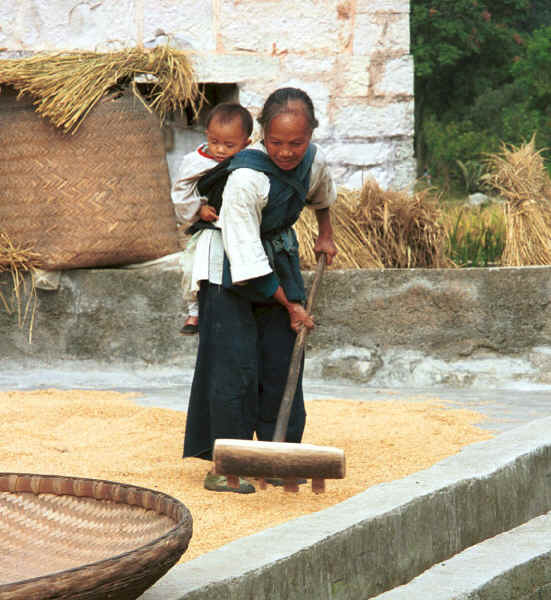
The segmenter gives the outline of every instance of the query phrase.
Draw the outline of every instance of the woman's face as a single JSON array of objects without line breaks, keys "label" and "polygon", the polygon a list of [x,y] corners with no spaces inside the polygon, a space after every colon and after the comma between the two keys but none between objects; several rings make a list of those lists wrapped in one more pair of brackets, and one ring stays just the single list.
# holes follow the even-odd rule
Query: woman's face
[{"label": "woman's face", "polygon": [[273,118],[269,125],[264,137],[264,144],[268,154],[274,163],[282,170],[290,170],[298,166],[307,151],[312,135],[312,131],[305,115],[301,112],[295,113],[282,113]]}]

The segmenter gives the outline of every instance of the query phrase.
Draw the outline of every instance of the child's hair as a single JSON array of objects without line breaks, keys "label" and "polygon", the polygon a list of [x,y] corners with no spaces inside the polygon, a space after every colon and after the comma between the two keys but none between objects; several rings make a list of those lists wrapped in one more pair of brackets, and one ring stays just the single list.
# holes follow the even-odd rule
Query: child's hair
[{"label": "child's hair", "polygon": [[297,88],[288,87],[281,88],[271,93],[266,100],[260,114],[257,118],[258,122],[265,131],[271,121],[278,115],[284,113],[296,113],[297,109],[292,104],[298,102],[302,103],[304,107],[304,113],[312,130],[314,130],[319,124],[314,113],[314,107],[312,101],[306,92]]},{"label": "child's hair", "polygon": [[228,123],[232,121],[236,118],[240,118],[244,134],[249,138],[253,130],[253,120],[249,111],[244,107],[238,103],[227,102],[216,105],[208,113],[205,126],[207,129],[214,118],[218,119],[222,123]]}]

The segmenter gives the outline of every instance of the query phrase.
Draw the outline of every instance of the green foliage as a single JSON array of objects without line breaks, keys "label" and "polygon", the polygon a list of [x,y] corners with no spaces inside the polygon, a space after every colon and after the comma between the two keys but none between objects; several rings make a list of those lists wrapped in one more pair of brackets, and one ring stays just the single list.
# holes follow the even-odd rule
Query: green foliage
[{"label": "green foliage", "polygon": [[[449,193],[470,193],[478,190],[485,167],[485,156],[499,151],[503,144],[519,146],[535,136],[536,148],[540,149],[544,158],[551,155],[551,1],[544,0],[411,0],[411,17],[412,51],[415,62],[415,144],[419,173],[427,166],[432,176],[432,183]],[[456,263],[467,266],[483,266],[498,263],[504,247],[505,231],[503,215],[500,209],[493,212],[464,208],[457,214],[446,213],[448,220],[445,225],[449,241],[449,255]],[[547,159],[546,166],[551,173],[551,160]]]},{"label": "green foliage", "polygon": [[467,122],[472,124],[473,131],[477,132],[478,136],[486,138],[486,148],[484,152],[497,152],[502,141],[514,145],[519,145],[529,140],[536,132],[536,144],[538,148],[551,146],[551,121],[545,112],[535,107],[533,102],[533,98],[524,82],[514,81],[480,95],[470,107],[465,107],[462,112],[463,119]]},{"label": "green foliage", "polygon": [[494,0],[490,2],[475,0],[411,0],[411,15],[412,52],[415,62],[416,91],[428,96],[423,99],[429,109],[437,113],[454,106],[457,102],[466,103],[473,100],[473,90],[477,96],[490,83],[498,85],[509,78],[509,65],[518,51],[518,40],[515,36],[516,26],[527,18],[530,4],[528,0]]},{"label": "green foliage", "polygon": [[466,193],[470,194],[480,190],[482,186],[482,181],[481,179],[485,172],[485,166],[483,162],[476,160],[468,160],[464,162],[458,159],[456,162],[462,174]]},{"label": "green foliage", "polygon": [[[517,144],[521,141],[528,140],[532,134],[536,132],[536,147],[547,149],[551,148],[551,25],[536,30],[530,35],[525,37],[525,50],[511,68],[517,89],[522,90],[522,99],[515,104],[505,107],[503,113],[503,122],[504,126],[503,139],[510,143]],[[547,168],[551,171],[551,163],[547,162]],[[544,158],[547,151],[543,151]]]},{"label": "green foliage", "polygon": [[490,127],[498,139],[504,139],[503,122],[503,111],[508,108],[524,101],[525,97],[524,91],[513,83],[506,83],[495,88],[488,88],[474,99],[471,105],[463,107],[461,114],[472,122],[475,128],[481,131],[485,131]]},{"label": "green foliage", "polygon": [[502,209],[494,204],[483,207],[452,209],[445,212],[444,225],[448,233],[448,255],[459,267],[486,267],[499,264],[505,245],[505,227]]},{"label": "green foliage", "polygon": [[531,0],[531,6],[529,15],[524,25],[527,32],[530,32],[541,27],[551,26],[551,3],[547,0]]},{"label": "green foliage", "polygon": [[[511,66],[521,69],[525,49],[531,48],[529,42],[530,20],[534,17],[531,0],[412,0],[411,7],[412,52],[415,60],[415,144],[419,167],[428,163],[432,172],[440,174],[448,183],[466,183],[459,161],[466,165],[471,161],[480,161],[480,152],[495,152],[501,142],[520,143],[542,127],[541,107],[527,106],[529,85],[515,82]],[[531,63],[551,61],[546,39],[537,38],[538,53],[534,48]],[[547,67],[539,88],[547,89],[547,75],[551,78],[551,69]],[[452,146],[442,154],[444,136]],[[522,110],[522,117],[518,117],[518,110]]]},{"label": "green foliage", "polygon": [[[437,74],[443,69],[453,69],[466,59],[470,59],[477,55],[482,56],[488,47],[497,43],[508,43],[510,39],[510,27],[516,20],[525,18],[529,2],[525,0],[495,0],[490,3],[474,0],[412,0],[411,6],[412,48],[416,65],[416,76],[422,78]],[[500,56],[486,56],[483,60],[489,64],[501,63],[504,47]]]},{"label": "green foliage", "polygon": [[551,100],[551,26],[539,29],[534,32],[531,37],[527,38],[525,52],[515,63],[512,68],[512,72],[520,85],[527,89],[533,98],[535,105],[545,109]]},{"label": "green foliage", "polygon": [[467,193],[478,189],[478,180],[483,173],[483,164],[480,159],[484,154],[494,151],[500,146],[497,138],[489,134],[485,135],[469,120],[457,122],[453,121],[444,124],[434,116],[430,116],[424,123],[424,132],[428,151],[427,156],[434,175],[443,178],[445,187],[457,185],[466,186]]},{"label": "green foliage", "polygon": [[545,129],[544,116],[539,110],[530,107],[530,102],[523,102],[504,108],[502,116],[502,124],[503,134],[502,139],[507,141],[508,144],[518,145],[530,139],[535,132],[541,132],[541,134],[536,136],[536,141],[537,147],[541,147],[540,143],[547,137],[542,130]]}]

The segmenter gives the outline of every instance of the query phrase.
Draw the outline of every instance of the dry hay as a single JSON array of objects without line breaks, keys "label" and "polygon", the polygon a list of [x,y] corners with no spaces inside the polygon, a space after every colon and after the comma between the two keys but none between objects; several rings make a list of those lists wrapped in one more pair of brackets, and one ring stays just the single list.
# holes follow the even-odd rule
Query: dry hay
[{"label": "dry hay", "polygon": [[36,291],[34,285],[34,276],[29,279],[25,277],[26,273],[34,274],[34,264],[39,256],[29,248],[22,247],[16,244],[4,233],[0,232],[0,273],[7,272],[11,275],[11,293],[5,295],[0,288],[0,303],[8,314],[15,314],[20,328],[27,323],[29,328],[29,342],[32,342],[32,330],[36,308]]},{"label": "dry hay", "polygon": [[0,232],[0,272],[10,271],[11,272],[16,270],[21,271],[28,271],[32,269],[34,262],[39,256],[29,248],[21,247],[21,245],[17,245],[4,233]]},{"label": "dry hay", "polygon": [[[164,46],[160,46],[153,49],[134,48],[110,53],[81,52],[75,51],[50,54],[38,54],[28,58],[2,61],[2,70],[0,74],[0,83],[12,86],[22,94],[29,94],[35,98],[34,104],[38,113],[50,119],[55,126],[67,131],[76,131],[87,114],[102,97],[118,84],[129,83],[136,95],[150,111],[156,111],[162,122],[169,111],[181,112],[189,105],[195,113],[198,109],[195,104],[196,99],[201,102],[202,97],[187,53]],[[135,75],[151,76],[151,89],[145,98],[140,94],[134,80]]]},{"label": "dry hay", "polygon": [[[334,238],[338,253],[333,263],[333,268],[439,268],[456,266],[445,256],[446,242],[446,231],[439,221],[440,213],[437,200],[431,194],[431,190],[423,190],[412,195],[405,191],[383,191],[375,181],[368,180],[359,191],[339,188],[336,202],[331,209]],[[317,233],[317,223],[312,211],[304,211],[296,226],[301,251],[301,262],[304,268],[312,268],[315,264],[314,246]]]},{"label": "dry hay", "polygon": [[491,155],[487,158],[488,172],[484,179],[490,185],[506,200],[505,207],[506,237],[501,263],[505,266],[544,265],[551,264],[551,181],[546,171],[541,154],[542,150],[536,151],[534,135],[531,140],[518,147],[503,144],[502,152]]}]

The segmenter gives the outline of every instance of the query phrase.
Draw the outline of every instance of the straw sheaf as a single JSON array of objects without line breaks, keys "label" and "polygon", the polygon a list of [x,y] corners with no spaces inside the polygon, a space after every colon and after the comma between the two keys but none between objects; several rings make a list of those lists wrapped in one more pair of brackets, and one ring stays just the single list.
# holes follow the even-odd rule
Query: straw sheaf
[{"label": "straw sheaf", "polygon": [[[439,221],[440,213],[437,202],[426,190],[412,195],[405,191],[383,191],[375,181],[368,180],[359,191],[339,187],[337,200],[331,211],[335,243],[338,249],[338,253],[333,263],[333,268],[426,268],[430,267],[439,268],[456,266],[445,256],[446,242],[446,233]],[[303,211],[296,228],[301,250],[301,258],[304,268],[312,268],[315,264],[314,246],[317,233],[317,223],[312,211]]]},{"label": "straw sheaf", "polygon": [[39,255],[30,249],[19,245],[15,245],[8,235],[0,230],[0,272],[11,272],[15,270],[25,271],[29,271],[33,269],[33,265],[37,262]]},{"label": "straw sheaf", "polygon": [[33,252],[28,256],[33,266],[51,270],[129,264],[154,259],[179,250],[176,222],[170,196],[170,183],[161,131],[157,116],[150,114],[132,94],[107,95],[99,101],[77,133],[67,136],[36,115],[28,99],[20,99],[7,95],[1,98],[0,128],[10,143],[0,146],[0,181],[3,191],[0,207],[0,221],[5,236],[0,243],[0,253],[11,252],[5,240],[9,239],[12,246]]},{"label": "straw sheaf", "polygon": [[[76,131],[95,105],[116,85],[124,83],[130,84],[134,92],[147,108],[157,112],[162,122],[170,111],[182,112],[189,105],[195,113],[202,99],[192,66],[186,53],[166,46],[161,46],[150,50],[135,48],[109,53],[79,52],[63,52],[52,54],[38,54],[30,58],[1,61],[0,83],[12,86],[22,94],[29,94],[33,97],[36,111],[64,131]],[[151,89],[144,98],[134,83],[134,76],[143,74],[151,76]]]},{"label": "straw sheaf", "polygon": [[28,326],[29,342],[32,342],[32,334],[37,302],[36,290],[34,284],[34,276],[29,279],[25,277],[26,273],[34,273],[35,269],[34,265],[38,262],[40,256],[29,248],[13,243],[6,233],[0,231],[0,272],[8,272],[11,277],[11,293],[4,294],[0,288],[0,305],[7,313],[16,315],[18,327]]},{"label": "straw sheaf", "polygon": [[488,173],[484,179],[506,200],[504,209],[505,213],[506,233],[505,245],[500,264],[507,266],[544,265],[551,264],[551,181],[548,176],[540,150],[535,150],[535,136],[530,141],[519,146],[503,145],[501,152],[487,157]]}]

